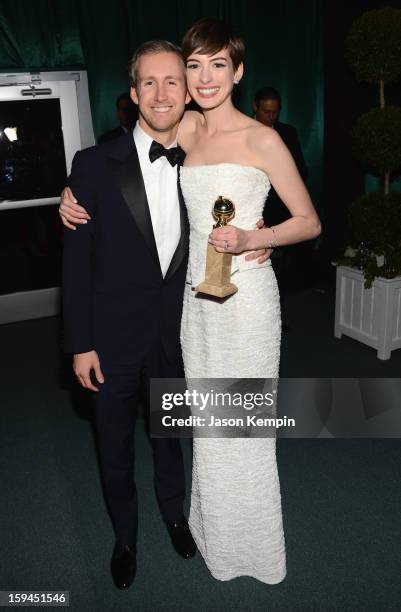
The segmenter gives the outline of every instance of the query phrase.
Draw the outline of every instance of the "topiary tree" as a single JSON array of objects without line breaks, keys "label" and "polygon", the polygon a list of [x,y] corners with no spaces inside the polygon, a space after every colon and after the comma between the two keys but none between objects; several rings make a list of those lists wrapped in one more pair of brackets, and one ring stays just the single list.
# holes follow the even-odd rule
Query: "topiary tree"
[{"label": "topiary tree", "polygon": [[384,191],[387,195],[389,191],[389,183],[390,175],[398,173],[401,169],[401,108],[393,106],[387,106],[383,108],[373,109],[362,115],[358,120],[351,133],[352,139],[352,148],[355,157],[372,168],[384,177]]},{"label": "topiary tree", "polygon": [[337,262],[357,266],[364,271],[365,278],[365,286],[369,287],[377,275],[389,278],[401,275],[401,233],[401,226],[397,219],[397,215],[401,215],[401,193],[390,194],[390,176],[401,172],[401,108],[393,106],[386,106],[384,84],[394,83],[401,79],[401,9],[386,7],[369,11],[360,16],[352,25],[345,42],[345,57],[355,72],[357,80],[378,85],[380,108],[373,109],[361,116],[351,132],[353,152],[356,158],[370,167],[383,178],[383,194],[376,193],[361,197],[351,205],[350,213],[351,247]]},{"label": "topiary tree", "polygon": [[379,84],[380,90],[380,107],[384,107],[384,84],[397,83],[401,77],[401,10],[390,7],[386,7],[368,11],[355,20],[345,40],[345,56],[349,64],[354,70],[358,81],[366,82],[372,84]]}]

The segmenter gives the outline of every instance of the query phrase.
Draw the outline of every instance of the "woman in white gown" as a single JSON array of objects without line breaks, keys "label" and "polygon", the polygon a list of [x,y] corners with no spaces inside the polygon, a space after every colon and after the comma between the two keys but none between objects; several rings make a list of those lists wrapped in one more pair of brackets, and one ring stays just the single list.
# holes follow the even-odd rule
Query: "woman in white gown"
[{"label": "woman in white gown", "polygon": [[[256,260],[246,261],[246,252],[308,240],[320,234],[320,223],[291,155],[276,132],[241,113],[233,106],[231,96],[234,85],[242,78],[244,47],[242,40],[232,34],[228,26],[219,20],[202,19],[185,34],[182,48],[187,70],[188,90],[204,113],[187,113],[181,123],[178,138],[186,153],[185,165],[180,169],[180,179],[190,224],[190,247],[188,277],[185,291],[181,335],[186,378],[277,378],[279,369],[281,324],[279,298],[275,276],[269,261],[260,265]],[[199,549],[213,576],[223,581],[247,574],[267,584],[277,584],[285,577],[286,569],[280,491],[277,469],[274,438],[195,438],[190,519],[190,528]],[[204,279],[207,239],[218,251],[233,253],[232,279],[239,291],[224,300],[209,299],[191,290]],[[274,228],[255,229],[260,218],[271,182],[293,217]],[[220,194],[235,202],[235,222],[211,232],[213,203]],[[63,200],[62,213],[68,215],[64,223],[79,222],[85,211],[67,196]]]},{"label": "woman in white gown", "polygon": [[[186,378],[277,378],[279,370],[281,323],[277,284],[270,262],[246,261],[244,252],[278,244],[283,245],[315,237],[320,231],[319,221],[290,154],[275,131],[256,122],[235,109],[231,97],[233,87],[242,78],[244,46],[241,39],[233,35],[228,26],[219,20],[204,19],[197,22],[184,37],[182,49],[187,69],[188,92],[203,110],[203,115],[187,114],[180,126],[179,141],[186,153],[185,163],[180,172],[180,180],[190,224],[190,256],[181,330],[181,339]],[[275,438],[194,438],[192,494],[189,525],[198,547],[213,576],[222,581],[248,574],[267,584],[277,584],[285,577],[286,569],[280,491],[275,452]],[[219,251],[233,253],[232,278],[239,291],[225,300],[210,299],[197,293],[192,289],[204,279],[207,238]],[[273,228],[256,229],[271,182],[293,215],[291,219]],[[213,220],[210,211],[219,194],[235,202],[235,218],[232,225],[211,231]]]}]

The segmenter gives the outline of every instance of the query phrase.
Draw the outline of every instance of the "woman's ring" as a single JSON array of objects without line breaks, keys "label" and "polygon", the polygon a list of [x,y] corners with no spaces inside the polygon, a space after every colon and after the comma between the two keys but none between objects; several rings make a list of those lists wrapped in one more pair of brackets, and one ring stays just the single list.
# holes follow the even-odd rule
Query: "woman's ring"
[{"label": "woman's ring", "polygon": [[227,250],[229,245],[228,246],[228,242],[226,239],[225,244],[225,250]]}]

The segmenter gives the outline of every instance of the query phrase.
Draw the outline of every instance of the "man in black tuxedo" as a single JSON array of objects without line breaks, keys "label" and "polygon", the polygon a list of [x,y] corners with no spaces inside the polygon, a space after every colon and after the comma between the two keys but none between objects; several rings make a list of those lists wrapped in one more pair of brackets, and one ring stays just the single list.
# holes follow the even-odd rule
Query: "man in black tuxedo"
[{"label": "man in black tuxedo", "polygon": [[[116,139],[80,152],[74,157],[69,185],[78,200],[85,203],[90,221],[64,233],[63,294],[65,351],[74,354],[74,371],[82,386],[93,391],[95,399],[95,424],[105,496],[116,537],[111,563],[112,576],[117,587],[126,589],[132,582],[136,574],[137,494],[133,476],[133,436],[135,420],[132,404],[142,389],[148,394],[150,377],[179,377],[183,375],[179,331],[187,262],[188,240],[187,218],[177,180],[177,169],[182,159],[182,151],[176,144],[178,125],[189,97],[186,90],[185,69],[179,49],[166,41],[152,41],[141,46],[130,62],[131,97],[139,107],[140,118],[134,130]],[[162,516],[166,523],[175,549],[184,558],[191,558],[197,551],[182,510],[185,488],[183,460],[179,440],[153,438],[152,442],[154,461],[155,487]]]},{"label": "man in black tuxedo", "polygon": [[[281,108],[281,98],[279,92],[271,86],[265,86],[255,94],[253,108],[255,115],[255,119],[277,131],[289,150],[294,160],[301,177],[305,182],[308,172],[300,144],[296,128],[290,125],[279,121],[279,115]],[[300,250],[305,249],[304,245],[292,245],[285,247],[276,248],[271,257],[279,288],[282,307],[285,296],[291,285],[291,280],[294,276],[296,261],[296,255]],[[263,216],[265,224],[270,227],[282,223],[291,217],[289,210],[279,197],[275,190],[271,187],[264,206]],[[283,322],[283,332],[290,328]]]},{"label": "man in black tuxedo", "polygon": [[122,93],[117,97],[116,104],[117,115],[119,122],[119,126],[101,135],[98,140],[99,144],[115,139],[129,132],[131,132],[138,117],[137,108],[134,104],[129,94],[130,93]]}]

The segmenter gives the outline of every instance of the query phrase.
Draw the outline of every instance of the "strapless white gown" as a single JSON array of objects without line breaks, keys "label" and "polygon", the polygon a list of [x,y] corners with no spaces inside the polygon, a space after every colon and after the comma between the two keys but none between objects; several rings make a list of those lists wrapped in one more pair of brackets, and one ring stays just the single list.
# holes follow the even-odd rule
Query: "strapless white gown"
[{"label": "strapless white gown", "polygon": [[[255,224],[262,216],[263,207],[270,185],[265,173],[255,167],[225,164],[181,167],[180,182],[188,212],[190,227],[189,267],[185,291],[181,331],[181,341],[186,378],[277,378],[279,369],[281,326],[279,295],[276,280],[270,261],[261,266],[256,262],[246,262],[243,255],[233,257],[232,279],[239,291],[223,301],[199,297],[191,288],[204,280],[207,241],[213,222],[211,211],[214,202],[220,194],[235,202],[235,218],[231,224],[244,229],[255,229]],[[197,546],[213,576],[220,580],[228,580],[246,574],[268,584],[280,583],[286,575],[285,551],[279,479],[277,471],[275,438],[194,438],[193,471],[189,525]]]}]

